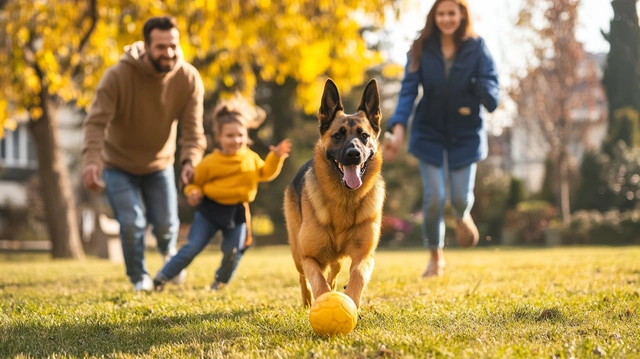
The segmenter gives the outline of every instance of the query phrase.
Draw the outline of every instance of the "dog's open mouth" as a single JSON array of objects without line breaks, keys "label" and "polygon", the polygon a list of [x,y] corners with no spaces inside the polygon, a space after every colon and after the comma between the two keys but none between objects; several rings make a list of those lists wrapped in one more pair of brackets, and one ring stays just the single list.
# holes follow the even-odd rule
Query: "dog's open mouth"
[{"label": "dog's open mouth", "polygon": [[358,188],[362,185],[362,177],[366,171],[367,167],[369,163],[373,157],[373,152],[367,160],[363,163],[356,165],[352,165],[346,166],[340,163],[337,159],[333,158],[331,160],[332,163],[337,172],[339,173],[342,178],[343,184],[348,188],[354,190]]}]

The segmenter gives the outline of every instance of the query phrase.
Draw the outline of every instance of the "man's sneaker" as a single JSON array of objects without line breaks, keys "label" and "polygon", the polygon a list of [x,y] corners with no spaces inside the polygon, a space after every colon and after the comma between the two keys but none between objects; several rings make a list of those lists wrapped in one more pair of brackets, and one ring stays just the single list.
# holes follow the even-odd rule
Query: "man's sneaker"
[{"label": "man's sneaker", "polygon": [[456,235],[458,244],[462,247],[472,247],[477,244],[479,239],[479,235],[478,230],[470,214],[468,214],[461,219],[457,219],[456,231]]},{"label": "man's sneaker", "polygon": [[[170,282],[177,285],[180,284],[184,283],[186,279],[187,273],[186,269],[183,269],[180,273],[170,280]],[[176,254],[171,251],[163,257],[164,265],[166,265],[171,259],[171,258]]]},{"label": "man's sneaker", "polygon": [[154,285],[153,281],[149,275],[143,275],[142,279],[134,284],[133,290],[134,292],[147,291],[152,291],[154,287]]}]

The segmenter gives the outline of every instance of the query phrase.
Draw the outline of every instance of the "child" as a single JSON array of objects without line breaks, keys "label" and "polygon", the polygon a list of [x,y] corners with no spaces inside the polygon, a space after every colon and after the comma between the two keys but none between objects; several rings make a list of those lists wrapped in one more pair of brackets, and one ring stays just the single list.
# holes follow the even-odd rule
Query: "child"
[{"label": "child", "polygon": [[162,269],[154,278],[155,290],[162,290],[167,281],[178,275],[205,247],[218,230],[222,230],[223,238],[221,248],[223,255],[221,264],[217,271],[211,289],[218,290],[228,283],[232,277],[247,245],[247,204],[255,199],[259,182],[271,181],[280,173],[283,162],[290,152],[291,144],[287,138],[275,146],[270,146],[271,151],[264,161],[254,152],[248,148],[248,128],[257,128],[265,118],[263,109],[255,108],[239,97],[221,102],[214,111],[213,124],[215,139],[219,147],[205,157],[195,170],[193,183],[186,186],[184,192],[191,207],[199,204],[188,237],[188,242]]}]

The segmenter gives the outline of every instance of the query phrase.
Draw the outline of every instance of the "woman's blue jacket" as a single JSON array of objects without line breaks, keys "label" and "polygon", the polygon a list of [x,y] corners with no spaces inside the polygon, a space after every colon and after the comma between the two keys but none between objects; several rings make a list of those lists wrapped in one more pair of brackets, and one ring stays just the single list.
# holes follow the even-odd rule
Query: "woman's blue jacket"
[{"label": "woman's blue jacket", "polygon": [[445,77],[444,60],[438,35],[425,40],[420,61],[420,68],[415,72],[410,72],[408,60],[395,114],[388,120],[388,129],[400,122],[406,129],[421,84],[424,93],[419,101],[413,117],[409,138],[409,152],[421,160],[437,166],[443,166],[445,150],[450,170],[460,168],[486,158],[488,152],[487,137],[481,105],[491,113],[498,105],[499,90],[498,77],[494,62],[483,38],[468,38],[458,47],[448,80]]}]

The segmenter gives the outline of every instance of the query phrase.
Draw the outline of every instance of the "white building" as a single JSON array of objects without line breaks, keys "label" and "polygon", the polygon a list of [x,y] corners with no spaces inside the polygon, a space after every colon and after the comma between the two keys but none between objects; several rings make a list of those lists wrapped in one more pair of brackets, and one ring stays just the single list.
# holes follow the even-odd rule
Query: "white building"
[{"label": "white building", "polygon": [[[20,120],[14,130],[5,129],[5,138],[0,139],[0,239],[2,239],[9,225],[6,212],[10,207],[25,208],[28,204],[28,184],[31,178],[37,174],[38,166],[36,148],[28,128],[28,119]],[[59,132],[59,138],[65,159],[70,170],[76,167],[79,159],[82,141],[81,121],[84,117],[72,108],[66,107],[58,110]],[[80,180],[79,175],[72,173],[70,178],[75,189]]]}]

